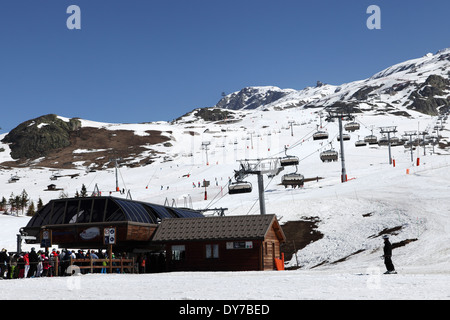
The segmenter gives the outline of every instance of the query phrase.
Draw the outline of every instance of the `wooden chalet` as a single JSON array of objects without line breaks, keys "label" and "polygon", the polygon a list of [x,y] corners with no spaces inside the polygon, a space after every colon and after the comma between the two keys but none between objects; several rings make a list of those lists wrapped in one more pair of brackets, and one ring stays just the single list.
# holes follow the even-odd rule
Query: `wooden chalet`
[{"label": "wooden chalet", "polygon": [[166,266],[169,271],[239,271],[262,270],[276,270],[276,259],[281,260],[280,243],[285,242],[286,238],[277,220],[275,215],[247,215],[241,216],[210,217],[203,219],[190,218],[178,219],[164,219],[153,236],[152,242],[164,244],[166,248]]}]

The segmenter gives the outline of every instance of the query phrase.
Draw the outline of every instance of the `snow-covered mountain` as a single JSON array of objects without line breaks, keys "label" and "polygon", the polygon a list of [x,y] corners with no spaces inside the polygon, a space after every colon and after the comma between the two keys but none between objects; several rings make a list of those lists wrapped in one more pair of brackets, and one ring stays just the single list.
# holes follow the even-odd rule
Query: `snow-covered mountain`
[{"label": "snow-covered mountain", "polygon": [[422,57],[397,64],[377,73],[370,78],[336,86],[320,83],[315,87],[309,87],[302,90],[282,89],[275,87],[248,87],[224,97],[215,107],[236,110],[263,108],[286,108],[298,106],[302,106],[311,108],[340,106],[345,105],[356,107],[362,110],[380,112],[401,112],[406,116],[409,110],[415,110],[423,113],[435,115],[442,108],[448,108],[450,104],[450,49],[443,49],[434,54],[429,53]]},{"label": "snow-covered mountain", "polygon": [[297,91],[290,89],[281,89],[277,87],[271,86],[265,86],[263,87],[247,87],[237,92],[232,93],[227,95],[220,100],[215,107],[233,110],[244,110],[255,109],[268,104],[274,103],[280,99]]},{"label": "snow-covered mountain", "polygon": [[[21,126],[13,140],[6,134],[0,136],[0,197],[8,198],[25,190],[34,202],[39,198],[46,202],[62,195],[72,197],[84,184],[91,193],[96,185],[103,195],[124,196],[116,192],[113,158],[120,158],[119,179],[120,188],[131,192],[133,199],[162,204],[166,203],[198,209],[221,207],[228,208],[226,215],[259,214],[257,183],[255,175],[244,178],[255,186],[252,194],[228,195],[228,183],[240,165],[240,160],[268,159],[254,162],[269,170],[278,167],[277,159],[290,155],[299,157],[299,167],[287,167],[278,175],[264,176],[266,212],[276,214],[282,224],[297,220],[313,222],[314,228],[323,237],[311,243],[307,242],[289,261],[288,266],[326,270],[340,267],[362,272],[371,266],[379,266],[383,234],[389,234],[396,247],[394,263],[399,271],[441,273],[450,271],[450,202],[448,194],[450,175],[450,129],[446,119],[450,92],[448,84],[450,51],[444,50],[437,53],[396,65],[378,73],[369,79],[336,86],[326,84],[298,91],[267,88],[248,90],[249,95],[238,110],[221,108],[197,109],[170,123],[112,124],[55,116],[33,119]],[[341,162],[322,162],[320,156],[323,151],[333,149],[342,154],[338,140],[338,123],[325,121],[321,115],[326,107],[336,106],[340,103],[354,106],[359,131],[346,132],[350,139],[344,142],[345,162],[349,181],[341,184]],[[373,134],[382,139],[379,127],[396,126],[395,137],[401,138],[404,132],[428,131],[426,141],[431,143],[433,137],[440,137],[438,144],[419,145],[419,136],[412,137],[417,144],[412,151],[399,144],[390,149],[395,166],[389,164],[388,146],[374,144],[360,147],[354,144]],[[66,140],[57,140],[70,145],[55,144],[45,154],[17,160],[10,153],[19,143],[22,133],[30,132],[36,136],[47,137],[57,126]],[[281,183],[282,175],[296,172],[303,174],[306,182],[302,188],[285,188]],[[0,244],[11,251],[15,249],[17,229],[1,233]],[[328,140],[315,140],[313,136],[317,130],[328,132]],[[204,180],[210,181],[206,201],[204,190],[197,185]],[[420,103],[433,107],[430,112],[419,112]],[[47,190],[52,182],[58,191]],[[27,218],[19,218],[24,226]],[[276,91],[281,96],[275,99]]]}]

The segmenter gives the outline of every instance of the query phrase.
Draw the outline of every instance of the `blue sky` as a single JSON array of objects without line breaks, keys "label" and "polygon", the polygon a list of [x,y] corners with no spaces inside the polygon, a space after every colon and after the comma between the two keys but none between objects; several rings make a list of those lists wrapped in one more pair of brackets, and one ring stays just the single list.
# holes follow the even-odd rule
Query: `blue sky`
[{"label": "blue sky", "polygon": [[[230,93],[248,86],[274,85],[283,88],[302,89],[307,86],[314,86],[317,80],[335,85],[366,78],[391,65],[449,47],[450,13],[450,0],[413,1],[349,0],[344,1],[256,0],[94,0],[1,0],[0,5],[0,104],[1,108],[0,133],[9,131],[22,122],[49,113],[106,122],[126,122],[133,123],[174,119],[196,108],[213,106],[220,100],[222,92]],[[381,8],[381,30],[370,30],[366,27],[367,7],[374,4]],[[81,30],[70,30],[66,27],[67,9],[71,5],[78,5],[81,10]]]}]

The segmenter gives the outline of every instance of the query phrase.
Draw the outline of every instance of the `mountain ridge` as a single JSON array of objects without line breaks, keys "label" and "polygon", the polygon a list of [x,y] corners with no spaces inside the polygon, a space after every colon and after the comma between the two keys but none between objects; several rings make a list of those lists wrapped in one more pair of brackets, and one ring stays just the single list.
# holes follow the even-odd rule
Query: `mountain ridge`
[{"label": "mountain ridge", "polygon": [[[358,103],[374,103],[375,98],[386,104],[384,106],[395,104],[424,113],[436,115],[439,111],[439,107],[445,106],[447,109],[450,105],[450,87],[447,82],[450,74],[450,48],[440,50],[435,54],[428,53],[422,57],[405,61],[383,69],[367,79],[359,80],[339,85],[323,85],[320,81],[316,87],[308,87],[301,90],[285,89],[280,89],[276,87],[248,87],[228,95],[221,99],[214,107],[235,110],[239,110],[276,107],[280,108],[296,106],[317,107],[332,107],[337,103],[344,103],[350,105],[354,105]],[[442,78],[441,82],[445,82],[445,88],[440,87],[440,93],[446,96],[435,102],[434,97],[430,95],[425,97],[413,93],[418,91],[423,84],[430,85],[430,83],[426,83],[430,76]],[[428,101],[418,103],[416,99],[423,99]],[[267,88],[265,94],[258,88]],[[253,91],[257,91],[254,96],[247,95]],[[278,95],[271,94],[279,91]],[[251,102],[246,104],[246,100]]]}]

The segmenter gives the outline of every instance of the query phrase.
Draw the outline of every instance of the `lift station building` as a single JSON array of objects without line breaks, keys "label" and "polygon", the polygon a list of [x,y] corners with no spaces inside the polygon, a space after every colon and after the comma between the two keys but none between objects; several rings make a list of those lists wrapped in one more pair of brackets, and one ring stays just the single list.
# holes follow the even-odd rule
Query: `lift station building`
[{"label": "lift station building", "polygon": [[34,215],[26,226],[20,229],[21,236],[25,236],[27,243],[38,244],[42,247],[50,247],[56,245],[60,248],[75,249],[106,249],[109,242],[105,230],[114,230],[113,251],[131,254],[164,254],[166,259],[165,271],[209,270],[214,271],[261,270],[276,269],[274,259],[281,259],[280,244],[285,241],[285,237],[274,215],[258,215],[215,217],[205,217],[201,212],[185,208],[170,207],[144,202],[112,197],[93,197],[56,199],[49,202]]}]

